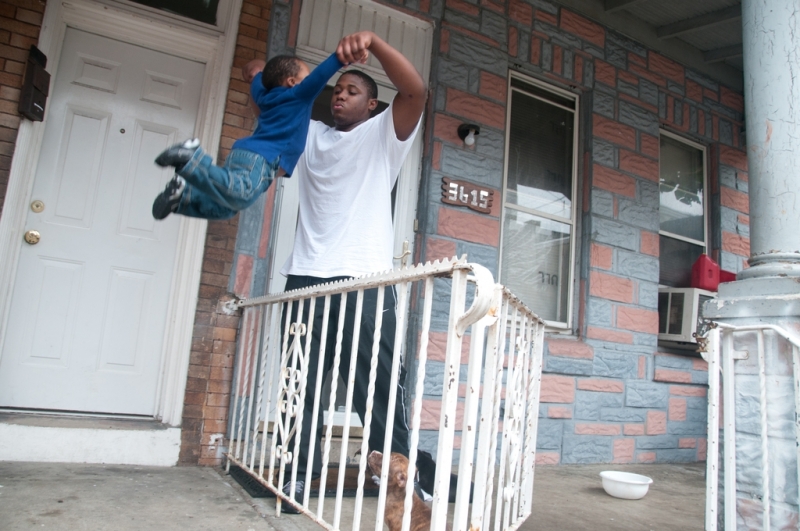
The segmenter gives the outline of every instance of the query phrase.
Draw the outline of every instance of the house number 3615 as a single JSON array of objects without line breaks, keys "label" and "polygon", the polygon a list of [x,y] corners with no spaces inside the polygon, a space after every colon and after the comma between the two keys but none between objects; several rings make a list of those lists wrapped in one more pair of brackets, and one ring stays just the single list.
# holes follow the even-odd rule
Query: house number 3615
[{"label": "house number 3615", "polygon": [[451,179],[447,177],[442,177],[442,202],[457,206],[464,206],[482,213],[490,213],[494,194],[494,190],[487,190],[469,182]]}]

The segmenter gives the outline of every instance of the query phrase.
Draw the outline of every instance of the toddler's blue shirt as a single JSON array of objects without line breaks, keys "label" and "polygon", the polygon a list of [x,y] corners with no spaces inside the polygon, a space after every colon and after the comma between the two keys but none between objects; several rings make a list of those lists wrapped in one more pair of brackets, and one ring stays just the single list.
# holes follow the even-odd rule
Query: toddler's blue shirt
[{"label": "toddler's blue shirt", "polygon": [[328,81],[343,65],[334,53],[318,66],[300,83],[291,88],[277,87],[267,91],[262,84],[262,74],[258,72],[251,84],[251,94],[260,109],[257,127],[252,135],[238,140],[233,144],[232,149],[241,149],[257,153],[270,162],[280,156],[279,166],[290,176],[305,147],[313,103]]}]

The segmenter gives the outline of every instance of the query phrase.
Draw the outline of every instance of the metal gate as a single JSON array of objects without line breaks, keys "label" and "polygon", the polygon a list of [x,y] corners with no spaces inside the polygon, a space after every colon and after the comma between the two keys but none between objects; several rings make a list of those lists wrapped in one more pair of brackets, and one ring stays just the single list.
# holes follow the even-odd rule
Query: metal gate
[{"label": "metal gate", "polygon": [[[240,332],[231,437],[226,455],[228,464],[239,466],[276,496],[276,513],[280,515],[281,505],[289,503],[327,529],[360,529],[364,503],[364,480],[367,475],[368,444],[375,385],[387,385],[375,377],[385,287],[393,287],[397,294],[397,320],[390,390],[395,388],[403,356],[411,356],[416,376],[410,419],[410,448],[408,477],[414,477],[426,378],[437,378],[427,370],[434,337],[445,337],[441,400],[432,509],[432,530],[443,530],[448,522],[454,530],[481,529],[514,530],[522,523],[531,513],[542,360],[544,322],[504,287],[495,283],[490,272],[482,266],[457,258],[240,302],[244,310]],[[298,454],[303,406],[307,393],[314,393],[311,434],[317,429],[316,421],[321,401],[322,371],[316,381],[307,381],[313,315],[321,304],[324,330],[334,321],[338,325],[331,371],[336,375],[343,356],[351,356],[341,451],[338,461],[331,455],[332,423],[328,421],[322,441],[322,473],[314,498],[307,487],[302,500],[284,496],[281,486],[300,480],[311,486],[311,467],[302,478],[291,465]],[[352,522],[342,522],[346,451],[349,434],[358,332],[365,291],[377,288],[377,299],[369,385],[361,446]],[[342,308],[350,297],[357,299],[352,351],[343,353],[344,312],[331,313],[332,300],[338,297]],[[389,460],[384,458],[374,522],[366,524],[382,530]],[[408,530],[413,481],[406,485],[404,530]],[[325,495],[329,467],[337,478],[336,495]],[[458,475],[454,505],[448,503],[451,471]],[[392,422],[387,422],[384,449],[377,449],[387,456],[391,447]],[[415,318],[414,338],[407,341],[409,305]],[[322,369],[326,339],[323,333],[316,356]],[[336,384],[333,380],[327,419],[332,419]],[[395,407],[401,407],[390,393],[387,418],[392,418]],[[305,306],[309,308],[307,322],[301,318]],[[459,434],[460,445],[453,444]]]}]

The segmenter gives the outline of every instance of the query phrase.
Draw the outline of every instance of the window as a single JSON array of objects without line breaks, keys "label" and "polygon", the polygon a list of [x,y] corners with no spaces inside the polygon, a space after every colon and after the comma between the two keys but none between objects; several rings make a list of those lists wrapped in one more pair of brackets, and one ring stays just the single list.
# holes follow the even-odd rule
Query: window
[{"label": "window", "polygon": [[202,22],[213,25],[217,24],[217,12],[219,0],[132,0],[133,2],[193,19]]},{"label": "window", "polygon": [[691,267],[700,255],[706,252],[707,233],[705,193],[706,180],[704,147],[663,131],[660,138],[660,180],[659,184],[660,198],[660,274],[659,283],[664,286],[677,287],[689,287],[691,278]]},{"label": "window", "polygon": [[574,204],[576,181],[577,131],[577,96],[521,77],[512,77],[510,83],[510,99],[507,133],[506,173],[503,197],[500,279],[527,305],[551,326],[570,327],[572,302],[575,220],[576,215]]}]

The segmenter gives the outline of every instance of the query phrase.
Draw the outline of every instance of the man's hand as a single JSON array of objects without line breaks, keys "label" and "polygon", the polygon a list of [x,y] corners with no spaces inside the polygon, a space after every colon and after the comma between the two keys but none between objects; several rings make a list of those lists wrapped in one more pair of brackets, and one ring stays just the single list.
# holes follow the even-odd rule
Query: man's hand
[{"label": "man's hand", "polygon": [[389,79],[397,89],[397,93],[393,101],[393,119],[397,138],[402,141],[408,139],[419,121],[422,114],[427,96],[427,89],[422,78],[411,62],[395,49],[371,31],[363,31],[346,36],[340,42],[336,52],[339,59],[342,63],[365,62],[367,51],[371,52],[380,63]]},{"label": "man's hand", "polygon": [[337,48],[336,53],[339,60],[346,65],[356,63],[366,63],[369,56],[369,48],[372,44],[375,37],[375,33],[368,31],[364,31],[346,36],[341,40]]}]

